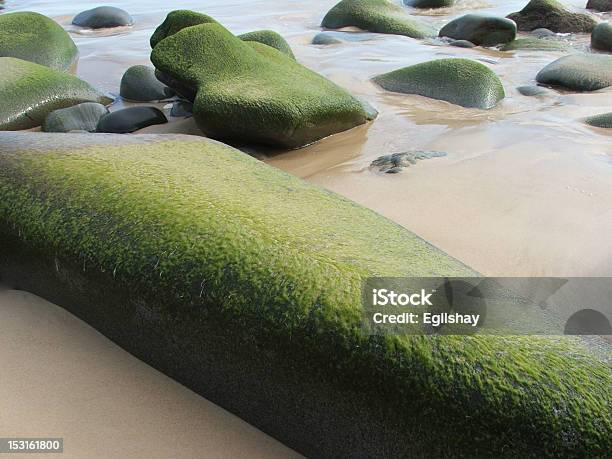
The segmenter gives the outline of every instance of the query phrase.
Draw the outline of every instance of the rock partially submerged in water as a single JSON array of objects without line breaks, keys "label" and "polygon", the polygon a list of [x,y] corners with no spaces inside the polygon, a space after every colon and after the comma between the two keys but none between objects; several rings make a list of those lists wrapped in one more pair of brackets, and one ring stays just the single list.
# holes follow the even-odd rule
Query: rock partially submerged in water
[{"label": "rock partially submerged in water", "polygon": [[380,172],[392,174],[398,173],[402,171],[406,168],[417,163],[417,160],[422,160],[446,156],[446,152],[432,151],[413,151],[409,152],[404,152],[381,156],[372,162],[370,166],[378,168]]},{"label": "rock partially submerged in water", "polygon": [[155,69],[149,66],[143,65],[136,65],[127,69],[122,78],[120,86],[120,94],[123,98],[136,101],[154,101],[166,99],[175,96],[175,91],[162,83],[155,77]]},{"label": "rock partially submerged in water", "polygon": [[566,42],[548,39],[534,38],[520,38],[508,43],[501,48],[502,51],[509,51],[527,49],[552,51],[560,51],[567,50],[570,45]]},{"label": "rock partially submerged in water", "polygon": [[172,105],[170,115],[174,117],[191,117],[193,114],[193,106],[192,102],[185,100],[176,100]]},{"label": "rock partially submerged in water", "polygon": [[85,82],[71,75],[35,63],[8,57],[0,57],[0,130],[18,130],[31,128],[41,125],[49,113],[55,110],[72,106],[84,102],[98,102],[104,104],[110,103],[111,100]]},{"label": "rock partially submerged in water", "polygon": [[547,38],[556,36],[556,33],[546,28],[538,28],[531,31],[531,34],[538,38]]},{"label": "rock partially submerged in water", "polygon": [[612,11],[612,0],[588,0],[586,7],[588,9],[592,9],[601,12],[605,12]]},{"label": "rock partially submerged in water", "polygon": [[322,22],[322,26],[326,28],[335,29],[352,26],[372,32],[381,33],[403,35],[413,38],[423,38],[435,36],[437,32],[433,27],[422,21],[411,16],[400,6],[395,4],[388,0],[342,0],[327,13]]},{"label": "rock partially submerged in water", "polygon": [[590,117],[585,120],[586,123],[592,126],[603,128],[612,128],[612,112],[608,112],[610,113],[606,113]]},{"label": "rock partially submerged in water", "polygon": [[536,78],[539,83],[554,86],[560,86],[571,90],[582,91],[593,91],[605,88],[612,85],[612,56],[597,54],[588,54],[578,53],[562,57],[548,65],[539,72]]},{"label": "rock partially submerged in water", "polygon": [[77,48],[67,32],[57,23],[48,17],[32,12],[17,12],[0,15],[0,57],[12,57],[32,62],[59,70],[67,70],[76,60],[78,53]]},{"label": "rock partially submerged in water", "polygon": [[586,33],[591,32],[598,22],[590,15],[582,13],[577,13],[570,11],[563,5],[556,0],[531,0],[520,12],[516,12],[506,16],[516,22],[519,30],[524,31],[531,31],[538,28],[546,28],[558,33]]},{"label": "rock partially submerged in water", "polygon": [[208,136],[233,141],[264,144],[284,148],[298,148],[335,133],[346,130],[366,122],[368,117],[360,102],[346,91],[325,78],[304,67],[291,58],[271,47],[260,43],[240,40],[214,20],[199,14],[200,25],[186,26],[185,17],[192,23],[198,20],[196,13],[187,14],[180,12],[169,16],[152,37],[153,50],[150,58],[160,72],[169,77],[168,82],[177,81],[186,86],[197,88],[194,104],[194,117],[200,129]]},{"label": "rock partially submerged in water", "polygon": [[130,14],[119,8],[108,6],[101,6],[89,10],[83,11],[73,18],[72,23],[77,26],[94,29],[119,27],[133,25],[134,21]]},{"label": "rock partially submerged in water", "polygon": [[94,132],[100,119],[105,115],[109,113],[108,109],[102,104],[91,102],[87,102],[70,107],[56,110],[47,115],[42,125],[43,132],[60,132],[81,131]]},{"label": "rock partially submerged in water", "polygon": [[477,46],[473,43],[467,40],[454,40],[448,43],[451,46],[462,48],[473,48]]},{"label": "rock partially submerged in water", "polygon": [[339,44],[343,43],[343,41],[331,34],[324,32],[319,33],[313,37],[312,44],[317,45],[328,45]]},{"label": "rock partially submerged in water", "polygon": [[96,128],[96,132],[105,133],[115,133],[120,134],[129,133],[149,126],[167,123],[168,121],[162,111],[154,107],[146,106],[139,106],[135,107],[131,107],[115,111],[100,118]]},{"label": "rock partially submerged in water", "polygon": [[277,32],[270,30],[260,30],[243,34],[238,36],[241,40],[246,41],[257,42],[271,47],[276,49],[294,60],[295,58],[294,54],[288,42]]},{"label": "rock partially submerged in water", "polygon": [[403,0],[404,4],[411,6],[415,8],[434,8],[449,7],[454,5],[455,0]]},{"label": "rock partially submerged in water", "polygon": [[549,90],[545,88],[535,85],[527,85],[525,86],[516,87],[519,93],[525,96],[532,97],[537,97],[544,96],[549,94]]},{"label": "rock partially submerged in water", "polygon": [[457,336],[371,335],[364,330],[363,282],[372,276],[401,277],[478,276],[475,272],[402,227],[349,200],[309,184],[217,142],[189,136],[134,136],[25,133],[4,133],[0,140],[0,275],[5,282],[54,301],[93,326],[128,351],[308,457],[404,457],[493,456],[502,451],[509,457],[604,457],[610,450],[610,365],[577,338],[559,336]]},{"label": "rock partially submerged in water", "polygon": [[512,21],[505,18],[489,15],[470,13],[455,19],[444,26],[439,33],[439,37],[448,37],[457,40],[466,40],[477,45],[486,46],[493,46],[510,42],[515,39],[517,31],[516,24]]},{"label": "rock partially submerged in water", "polygon": [[596,49],[601,51],[612,52],[612,24],[606,22],[602,22],[596,26],[592,33],[591,38],[591,44],[592,48]]},{"label": "rock partially submerged in water", "polygon": [[443,100],[465,107],[487,109],[492,108],[505,97],[503,86],[498,76],[485,65],[471,60],[458,58],[436,60],[414,65],[375,77],[373,81],[385,89],[395,92],[420,95],[431,98]]}]

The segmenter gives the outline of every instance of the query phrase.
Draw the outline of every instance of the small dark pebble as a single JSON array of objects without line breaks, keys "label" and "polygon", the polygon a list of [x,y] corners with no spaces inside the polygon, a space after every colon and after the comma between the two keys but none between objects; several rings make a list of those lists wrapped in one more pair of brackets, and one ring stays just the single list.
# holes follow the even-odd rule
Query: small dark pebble
[{"label": "small dark pebble", "polygon": [[105,133],[128,133],[150,126],[158,124],[163,124],[168,122],[166,116],[158,109],[154,107],[143,106],[132,107],[109,113],[101,118],[97,126],[96,132]]},{"label": "small dark pebble", "polygon": [[193,115],[193,105],[191,102],[184,100],[178,100],[172,104],[172,109],[171,107],[170,115],[174,117],[189,117]]}]

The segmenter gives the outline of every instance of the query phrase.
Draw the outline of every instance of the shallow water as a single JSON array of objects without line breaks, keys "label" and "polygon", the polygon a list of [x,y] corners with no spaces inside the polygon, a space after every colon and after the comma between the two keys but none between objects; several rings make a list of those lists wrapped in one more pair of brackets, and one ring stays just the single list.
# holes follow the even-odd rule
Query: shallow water
[{"label": "shallow water", "polygon": [[[398,36],[360,33],[361,40],[325,47],[309,45],[325,13],[337,0],[247,0],[220,2],[209,0],[164,2],[139,0],[107,3],[127,10],[135,17],[134,27],[100,32],[83,31],[69,25],[73,14],[100,4],[96,1],[55,2],[47,0],[8,1],[6,11],[33,10],[53,17],[70,31],[81,52],[76,74],[99,87],[116,95],[122,73],[129,65],[148,62],[150,34],[170,9],[191,9],[211,15],[236,33],[271,27],[287,37],[299,61],[372,103],[381,113],[376,121],[293,152],[254,152],[270,164],[342,194],[389,217],[483,273],[491,275],[612,276],[612,133],[582,124],[583,117],[612,110],[612,88],[592,93],[563,93],[555,91],[543,98],[522,97],[515,87],[535,83],[535,76],[542,67],[566,53],[530,50],[504,53],[485,49],[462,49]],[[470,110],[426,98],[388,93],[369,82],[371,76],[412,64],[450,55],[480,59],[501,77],[508,96],[497,108],[489,111]],[[521,9],[527,1],[459,0],[456,7],[433,11],[410,10],[439,27],[452,18],[471,10],[504,15]],[[369,163],[380,155],[416,149],[445,151],[448,156],[424,161],[398,175],[379,174],[368,167]],[[198,133],[191,120],[148,129],[150,131]],[[566,36],[576,50],[588,51],[588,35]],[[563,2],[579,10],[587,0],[567,0]]]}]

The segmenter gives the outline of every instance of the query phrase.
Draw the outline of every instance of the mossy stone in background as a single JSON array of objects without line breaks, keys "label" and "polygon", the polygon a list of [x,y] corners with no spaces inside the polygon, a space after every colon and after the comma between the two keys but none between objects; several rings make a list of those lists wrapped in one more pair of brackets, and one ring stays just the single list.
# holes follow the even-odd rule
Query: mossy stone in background
[{"label": "mossy stone in background", "polygon": [[592,9],[597,11],[604,12],[612,11],[612,0],[588,0],[588,2],[586,6],[588,9]]},{"label": "mossy stone in background", "polygon": [[354,26],[371,32],[403,35],[414,38],[423,38],[435,36],[437,31],[428,24],[409,15],[402,7],[387,0],[342,0],[327,13],[322,22],[322,27],[333,29]]},{"label": "mossy stone in background", "polygon": [[554,51],[556,50],[561,51],[566,50],[570,45],[562,41],[536,38],[519,38],[508,43],[501,47],[501,51],[509,51],[525,49],[543,50]]},{"label": "mossy stone in background", "polygon": [[[306,68],[272,47],[256,42],[243,42],[215,21],[184,28],[173,26],[168,18],[160,27],[164,30],[180,30],[156,43],[151,55],[152,62],[161,73],[186,86],[198,88],[194,103],[194,117],[200,129],[207,135],[215,138],[244,143],[259,143],[284,148],[298,148],[335,133],[346,130],[366,122],[367,116],[360,102],[346,91],[325,78]],[[168,32],[158,32],[154,36],[159,37]]]},{"label": "mossy stone in background", "polygon": [[155,68],[144,65],[136,65],[127,69],[122,78],[120,86],[120,93],[121,97],[131,100],[138,101],[153,101],[166,99],[175,96],[175,91],[162,83],[155,77]]},{"label": "mossy stone in background", "polygon": [[59,132],[82,131],[94,132],[101,117],[109,113],[108,109],[104,105],[93,102],[86,102],[70,107],[56,110],[47,115],[42,125],[43,132]]},{"label": "mossy stone in background", "polygon": [[537,74],[536,78],[539,83],[555,86],[560,86],[571,90],[582,91],[592,91],[602,89],[612,85],[612,56],[597,54],[593,54],[578,53],[563,57],[551,63],[544,68]]},{"label": "mossy stone in background", "polygon": [[506,18],[489,15],[470,13],[455,19],[444,26],[439,33],[439,37],[448,37],[457,40],[466,40],[477,45],[484,46],[493,46],[510,42],[515,39],[517,31],[516,23]]},{"label": "mossy stone in background", "polygon": [[612,128],[612,112],[608,112],[610,113],[606,113],[590,117],[585,120],[586,123],[592,126],[603,128]]},{"label": "mossy stone in background", "polygon": [[491,109],[505,97],[503,86],[498,76],[486,66],[476,61],[458,58],[436,60],[414,65],[375,77],[373,81],[385,89],[390,91],[418,95],[447,101],[451,103],[470,108]]},{"label": "mossy stone in background", "polygon": [[515,21],[520,31],[531,31],[538,28],[546,28],[558,33],[587,33],[591,32],[597,23],[595,19],[588,14],[571,12],[562,4],[555,0],[532,0],[519,12],[515,12],[506,17]]},{"label": "mossy stone in background", "polygon": [[260,30],[243,34],[238,36],[241,40],[256,42],[267,45],[274,48],[293,59],[296,59],[289,44],[281,35],[274,31],[270,30]]},{"label": "mossy stone in background", "polygon": [[77,48],[67,32],[58,24],[50,18],[34,12],[17,12],[15,13],[7,13],[0,15],[0,57],[14,57],[50,67],[59,70],[67,70],[76,60],[78,53]]},{"label": "mossy stone in background", "polygon": [[612,23],[604,22],[597,25],[593,31],[591,37],[591,44],[592,48],[599,50],[608,52],[612,52]]},{"label": "mossy stone in background", "polygon": [[455,0],[404,0],[404,4],[417,8],[433,8],[448,7],[452,6],[455,2]]},{"label": "mossy stone in background", "polygon": [[85,82],[75,77],[41,65],[18,59],[3,56],[0,60],[0,130],[16,130],[32,128],[41,125],[49,113],[55,110],[72,106],[85,102],[98,102],[107,105],[111,100]]},{"label": "mossy stone in background", "polygon": [[134,22],[132,17],[125,11],[119,8],[108,6],[102,6],[81,12],[72,19],[72,24],[82,27],[95,29],[104,28],[108,28],[133,25]]}]

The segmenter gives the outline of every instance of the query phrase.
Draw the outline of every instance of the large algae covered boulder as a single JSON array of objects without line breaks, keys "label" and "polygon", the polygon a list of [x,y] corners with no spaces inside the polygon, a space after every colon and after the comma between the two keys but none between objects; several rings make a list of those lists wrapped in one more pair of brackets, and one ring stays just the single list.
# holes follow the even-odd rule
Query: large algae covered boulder
[{"label": "large algae covered boulder", "polygon": [[5,283],[29,290],[62,305],[147,362],[310,457],[489,457],[501,452],[510,457],[604,457],[611,447],[609,410],[612,394],[610,368],[575,339],[567,337],[435,336],[369,336],[361,329],[362,281],[369,276],[470,276],[476,273],[403,228],[358,205],[270,167],[242,153],[209,140],[182,136],[133,136],[10,133],[0,136],[0,276]]},{"label": "large algae covered boulder", "polygon": [[597,23],[595,19],[588,14],[580,13],[576,13],[568,10],[560,3],[556,0],[531,0],[521,11],[510,14],[508,18],[514,20],[521,31],[529,31],[540,28],[546,28],[558,33],[584,33],[591,32]]},{"label": "large algae covered boulder", "polygon": [[354,26],[371,32],[403,35],[414,38],[424,38],[436,35],[436,30],[426,23],[411,16],[400,6],[395,4],[388,0],[342,0],[327,13],[322,22],[322,27],[333,29]]},{"label": "large algae covered boulder", "polygon": [[450,58],[431,61],[407,67],[375,77],[373,81],[385,89],[390,91],[418,95],[447,101],[451,103],[471,108],[491,109],[506,96],[500,78],[486,66],[478,62],[466,59],[456,58]]},{"label": "large algae covered boulder", "polygon": [[238,36],[241,40],[261,43],[274,48],[292,58],[295,58],[292,50],[290,46],[282,36],[276,32],[271,30],[260,30],[243,34]]},{"label": "large algae covered boulder", "polygon": [[603,12],[612,11],[612,0],[588,0],[586,7],[589,9],[594,9],[592,10]]},{"label": "large algae covered boulder", "polygon": [[174,15],[167,18],[152,38],[153,49],[151,60],[167,84],[174,85],[180,93],[185,93],[184,88],[195,88],[194,117],[201,130],[210,137],[244,143],[257,143],[286,148],[298,148],[335,133],[346,130],[366,122],[368,117],[360,102],[346,91],[325,78],[298,64],[294,59],[271,47],[258,42],[241,40],[215,21],[185,27],[181,15]]},{"label": "large algae covered boulder", "polygon": [[515,23],[508,19],[491,15],[475,14],[467,14],[453,20],[444,26],[439,32],[439,36],[444,37],[449,37],[458,40],[466,40],[477,45],[490,46],[507,43],[515,39],[517,31],[517,27]]},{"label": "large algae covered boulder", "polygon": [[66,70],[74,63],[78,52],[76,46],[66,31],[58,24],[50,18],[34,12],[17,12],[0,15],[0,57],[14,57],[43,65],[60,70]]},{"label": "large algae covered boulder", "polygon": [[594,54],[578,53],[563,57],[551,63],[545,67],[537,74],[536,79],[539,83],[555,86],[560,86],[571,90],[582,91],[593,91],[605,88],[612,85],[612,56]]},{"label": "large algae covered boulder", "polygon": [[22,60],[3,56],[0,60],[0,130],[15,130],[26,129],[41,125],[48,114],[55,110],[72,106],[85,102],[97,102],[106,104],[112,101],[87,83],[75,77],[47,67]]}]

